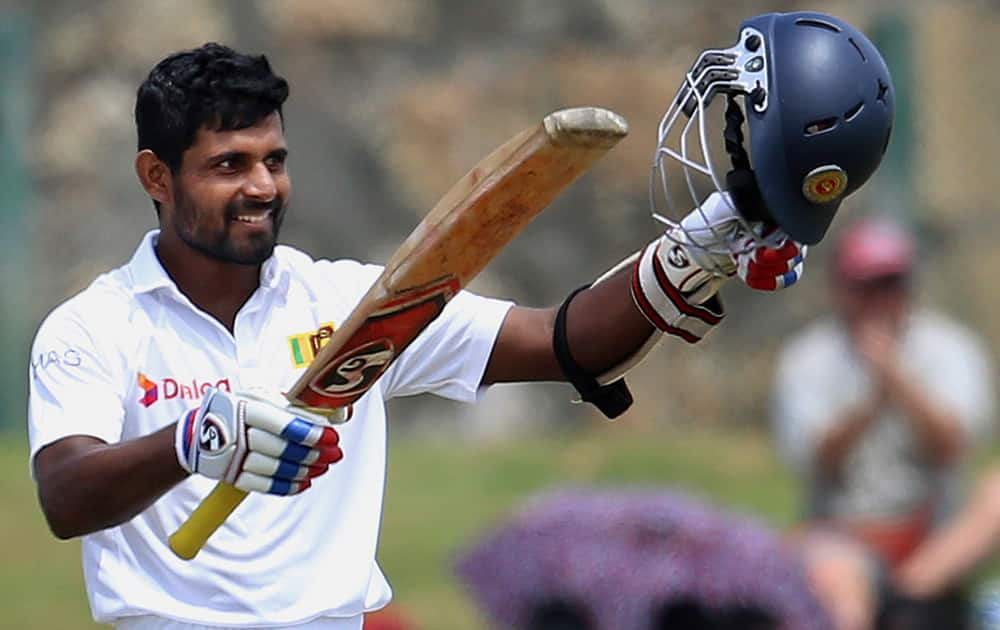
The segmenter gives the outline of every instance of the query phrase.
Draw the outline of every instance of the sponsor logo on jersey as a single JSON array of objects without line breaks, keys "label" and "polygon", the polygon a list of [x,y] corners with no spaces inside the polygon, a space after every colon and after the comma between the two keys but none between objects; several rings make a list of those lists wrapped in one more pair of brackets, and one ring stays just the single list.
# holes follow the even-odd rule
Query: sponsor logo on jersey
[{"label": "sponsor logo on jersey", "polygon": [[316,331],[294,334],[287,338],[293,366],[297,368],[308,366],[333,334],[335,327],[332,322],[322,323]]},{"label": "sponsor logo on jersey", "polygon": [[50,350],[41,352],[36,356],[31,357],[31,365],[33,376],[37,377],[39,373],[52,367],[78,367],[82,365],[82,356],[80,351],[74,348],[68,348],[61,351],[55,350]]},{"label": "sponsor logo on jersey", "polygon": [[137,382],[143,393],[139,400],[140,404],[148,408],[160,400],[167,400],[176,399],[196,401],[200,400],[209,389],[213,387],[227,391],[232,391],[228,377],[214,382],[208,381],[199,381],[195,379],[184,381],[171,377],[167,377],[157,380],[149,378],[146,374],[139,372],[137,376]]},{"label": "sponsor logo on jersey", "polygon": [[141,372],[138,375],[137,379],[139,387],[143,390],[144,394],[140,399],[140,403],[147,408],[157,401],[159,396],[157,384],[149,379]]}]

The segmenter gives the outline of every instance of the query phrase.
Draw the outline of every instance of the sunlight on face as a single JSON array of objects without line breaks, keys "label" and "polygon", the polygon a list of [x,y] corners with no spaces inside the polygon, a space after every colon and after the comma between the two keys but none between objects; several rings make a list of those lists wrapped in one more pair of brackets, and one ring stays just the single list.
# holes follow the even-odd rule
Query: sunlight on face
[{"label": "sunlight on face", "polygon": [[290,192],[290,182],[286,168],[287,150],[280,115],[273,113],[253,126],[239,130],[215,131],[203,127],[197,133],[194,143],[184,154],[181,167],[173,181],[173,207],[165,210],[161,218],[164,229],[172,229],[181,241],[191,248],[216,260],[248,265],[260,264],[270,256],[276,243]]}]

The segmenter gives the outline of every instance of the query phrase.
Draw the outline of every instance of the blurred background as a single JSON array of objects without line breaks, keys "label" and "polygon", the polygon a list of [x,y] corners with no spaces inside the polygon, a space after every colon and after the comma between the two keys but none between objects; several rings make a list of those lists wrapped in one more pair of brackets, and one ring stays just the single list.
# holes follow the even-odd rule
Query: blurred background
[{"label": "blurred background", "polygon": [[[479,292],[540,306],[555,304],[657,234],[648,206],[647,181],[657,122],[690,64],[702,48],[732,46],[741,20],[757,12],[816,9],[842,17],[863,29],[883,51],[895,79],[898,109],[892,144],[876,178],[845,203],[833,233],[852,215],[890,211],[915,229],[923,245],[920,298],[933,301],[979,332],[991,348],[1000,347],[1000,306],[991,273],[1000,266],[995,152],[1000,140],[996,81],[989,80],[1000,35],[1000,5],[991,0],[942,2],[699,2],[676,0],[373,0],[199,1],[51,0],[41,3],[0,0],[0,348],[0,494],[8,500],[0,518],[0,628],[90,628],[76,542],[56,542],[41,519],[26,463],[25,402],[30,339],[44,314],[104,271],[124,263],[156,218],[133,173],[135,90],[153,64],[170,52],[217,40],[247,52],[263,52],[292,85],[285,115],[294,193],[282,240],[320,257],[348,257],[382,263],[451,183],[496,145],[553,109],[583,104],[614,108],[630,121],[633,133],[530,226],[472,285]],[[696,349],[667,340],[629,379],[637,402],[627,415],[611,425],[589,407],[570,404],[571,389],[558,384],[495,387],[478,407],[415,399],[392,403],[389,483],[380,557],[396,592],[396,607],[421,629],[474,629],[488,626],[451,571],[456,553],[530,494],[564,482],[681,488],[784,528],[798,513],[797,482],[775,457],[769,429],[768,404],[774,356],[783,337],[827,310],[824,246],[812,250],[804,283],[775,298],[756,295],[734,283],[724,291],[731,318]]]}]

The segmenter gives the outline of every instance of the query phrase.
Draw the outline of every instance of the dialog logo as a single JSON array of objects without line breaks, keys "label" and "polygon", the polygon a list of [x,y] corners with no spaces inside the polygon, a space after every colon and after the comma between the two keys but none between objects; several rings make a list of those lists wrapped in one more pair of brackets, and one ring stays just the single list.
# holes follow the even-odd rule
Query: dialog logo
[{"label": "dialog logo", "polygon": [[156,383],[150,380],[147,376],[140,372],[139,371],[137,380],[140,388],[142,389],[144,393],[139,402],[145,407],[149,407],[158,400],[158,387]]},{"label": "dialog logo", "polygon": [[210,388],[214,387],[228,392],[232,391],[228,377],[213,381],[209,380],[203,381],[196,379],[184,380],[172,377],[166,377],[159,379],[154,379],[139,371],[137,375],[137,382],[143,393],[139,399],[140,404],[147,408],[162,400],[178,399],[188,401],[199,401]]}]

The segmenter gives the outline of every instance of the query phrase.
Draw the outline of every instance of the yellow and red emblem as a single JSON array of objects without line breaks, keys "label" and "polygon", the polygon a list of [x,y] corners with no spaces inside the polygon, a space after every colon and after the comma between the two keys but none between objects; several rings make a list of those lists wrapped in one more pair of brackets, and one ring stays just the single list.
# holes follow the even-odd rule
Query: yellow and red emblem
[{"label": "yellow and red emblem", "polygon": [[287,339],[294,367],[299,368],[308,366],[332,334],[335,328],[333,322],[325,322],[315,331],[291,335]]},{"label": "yellow and red emblem", "polygon": [[848,180],[846,172],[838,166],[834,165],[819,166],[805,176],[802,186],[802,193],[810,202],[818,204],[827,203],[835,200],[842,196],[847,188]]}]

